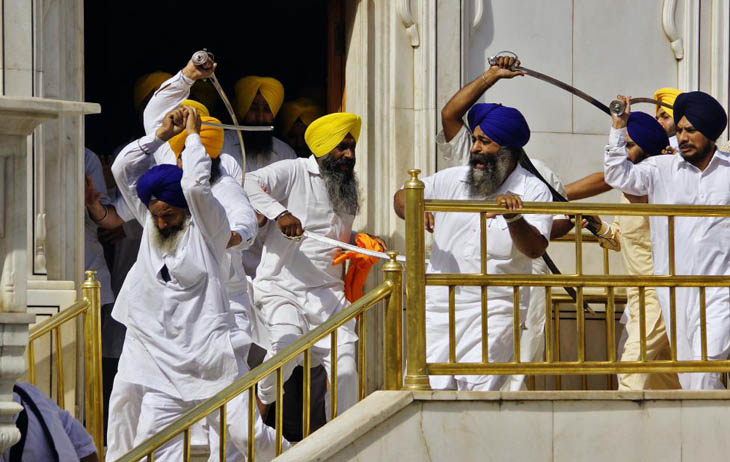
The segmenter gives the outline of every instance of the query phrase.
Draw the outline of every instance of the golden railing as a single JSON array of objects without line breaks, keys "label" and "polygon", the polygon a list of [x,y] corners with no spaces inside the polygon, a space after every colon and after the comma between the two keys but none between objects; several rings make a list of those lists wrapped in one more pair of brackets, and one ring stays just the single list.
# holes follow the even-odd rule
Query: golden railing
[{"label": "golden railing", "polygon": [[101,346],[101,322],[100,283],[95,278],[95,271],[86,271],[86,278],[82,286],[82,298],[57,314],[33,326],[29,331],[28,356],[28,376],[30,383],[36,385],[36,371],[34,342],[43,336],[50,333],[54,339],[53,357],[55,358],[56,394],[59,407],[65,407],[62,327],[67,323],[76,321],[79,316],[83,316],[84,364],[85,427],[92,437],[96,446],[99,460],[103,460],[104,448],[102,373]]},{"label": "golden railing", "polygon": [[214,413],[219,413],[219,460],[226,461],[226,404],[243,393],[248,393],[247,421],[248,425],[247,456],[249,461],[255,461],[254,427],[255,413],[255,385],[273,372],[277,375],[277,405],[275,409],[276,455],[282,452],[283,405],[283,366],[303,354],[303,401],[302,434],[305,439],[310,434],[310,394],[311,390],[310,361],[310,351],[316,342],[329,336],[331,340],[331,380],[330,393],[332,418],[337,417],[337,329],[358,315],[358,353],[359,399],[364,398],[366,393],[365,384],[366,371],[365,350],[366,333],[365,328],[368,312],[381,301],[385,301],[383,360],[384,376],[384,390],[399,390],[402,382],[402,265],[396,261],[397,252],[387,252],[391,259],[383,265],[384,281],[347,308],[301,338],[230,385],[184,414],[173,423],[119,459],[120,462],[138,461],[147,456],[147,461],[153,461],[155,451],[176,437],[183,435],[184,460],[189,462],[191,455],[191,426]]},{"label": "golden railing", "polygon": [[[700,206],[639,204],[525,203],[521,214],[574,215],[577,223],[582,222],[582,217],[592,215],[667,216],[669,268],[669,275],[590,275],[583,272],[583,233],[575,233],[575,273],[559,275],[507,274],[487,274],[487,213],[504,213],[503,208],[490,201],[424,200],[424,185],[418,178],[419,170],[409,170],[411,177],[405,184],[406,206],[406,309],[407,367],[404,382],[407,389],[421,390],[429,388],[428,375],[488,375],[493,374],[558,375],[668,372],[726,372],[730,370],[730,360],[707,360],[706,304],[705,293],[707,287],[730,287],[730,276],[690,275],[676,275],[675,268],[674,230],[675,217],[730,217],[730,206]],[[456,363],[453,352],[456,344],[453,327],[449,329],[450,361],[443,363],[426,363],[425,288],[429,286],[448,286],[452,294],[454,286],[481,286],[482,318],[482,362]],[[545,311],[552,310],[552,287],[574,287],[577,294],[576,309],[577,361],[559,362],[555,356],[549,332],[546,328],[545,360],[541,362],[520,363],[519,328],[520,324],[519,287],[540,286],[546,287]],[[637,287],[639,291],[640,340],[641,352],[639,361],[617,361],[614,335],[610,334],[607,360],[587,361],[585,355],[585,337],[584,288],[606,288],[606,320],[612,334],[617,287]],[[480,217],[480,244],[481,272],[473,274],[426,274],[424,258],[424,212],[445,212],[478,213]],[[490,286],[512,287],[514,292],[513,313],[514,321],[513,360],[509,362],[490,362],[488,356],[487,293]],[[670,333],[671,360],[648,360],[646,356],[646,336],[644,292],[647,287],[668,287],[670,304],[668,329]],[[676,306],[676,287],[698,287],[701,333],[701,359],[677,361]],[[451,321],[455,310],[454,297],[450,297],[449,310]],[[546,323],[552,314],[546,311]]]}]

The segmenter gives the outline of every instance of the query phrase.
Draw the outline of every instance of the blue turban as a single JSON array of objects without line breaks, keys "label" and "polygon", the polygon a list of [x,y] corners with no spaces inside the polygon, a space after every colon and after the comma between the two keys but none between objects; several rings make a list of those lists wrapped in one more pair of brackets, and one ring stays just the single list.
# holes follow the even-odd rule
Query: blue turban
[{"label": "blue turban", "polygon": [[691,124],[705,136],[712,141],[716,141],[727,126],[727,116],[725,111],[719,102],[714,98],[706,93],[698,91],[694,91],[680,94],[676,99],[673,106],[675,125],[685,116]]},{"label": "blue turban", "polygon": [[530,135],[530,129],[524,117],[517,109],[492,103],[478,103],[471,108],[468,114],[467,118],[470,129],[473,132],[477,124],[489,138],[501,146],[512,148],[522,147],[529,141]]},{"label": "blue turban", "polygon": [[139,180],[137,184],[137,193],[141,201],[148,207],[150,202],[153,197],[170,205],[181,208],[189,208],[183,193],[180,181],[182,177],[183,171],[175,165],[167,164],[155,166],[145,173]]},{"label": "blue turban", "polygon": [[665,131],[655,118],[643,112],[631,112],[628,119],[627,125],[628,133],[631,138],[642,150],[646,154],[650,156],[661,154],[661,151],[669,145],[669,140]]}]

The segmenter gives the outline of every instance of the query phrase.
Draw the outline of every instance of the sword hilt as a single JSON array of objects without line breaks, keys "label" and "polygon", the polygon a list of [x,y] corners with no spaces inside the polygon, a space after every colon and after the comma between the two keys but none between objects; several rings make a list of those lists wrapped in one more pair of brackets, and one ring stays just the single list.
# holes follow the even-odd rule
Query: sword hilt
[{"label": "sword hilt", "polygon": [[626,108],[626,104],[622,101],[618,100],[614,100],[609,104],[609,109],[611,113],[617,116],[621,116],[624,112]]},{"label": "sword hilt", "polygon": [[[492,66],[497,64],[497,62],[498,58],[504,54],[508,54],[514,57],[515,61],[518,61],[519,59],[517,54],[511,51],[507,50],[504,50],[500,51],[494,55],[488,58],[488,63]],[[513,68],[512,70],[517,70]]]},{"label": "sword hilt", "polygon": [[197,66],[201,66],[205,64],[209,60],[214,62],[214,55],[205,48],[202,50],[197,51],[191,56],[191,61]]}]

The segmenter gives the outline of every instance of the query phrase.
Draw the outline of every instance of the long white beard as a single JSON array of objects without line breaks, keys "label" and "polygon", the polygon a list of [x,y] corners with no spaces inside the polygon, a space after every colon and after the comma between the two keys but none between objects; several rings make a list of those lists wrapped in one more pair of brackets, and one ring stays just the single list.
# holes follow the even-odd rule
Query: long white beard
[{"label": "long white beard", "polygon": [[175,255],[178,247],[188,228],[191,220],[190,216],[187,216],[184,220],[182,227],[178,230],[165,237],[151,219],[149,224],[150,234],[149,232],[150,238],[153,248],[163,254],[171,255]]}]

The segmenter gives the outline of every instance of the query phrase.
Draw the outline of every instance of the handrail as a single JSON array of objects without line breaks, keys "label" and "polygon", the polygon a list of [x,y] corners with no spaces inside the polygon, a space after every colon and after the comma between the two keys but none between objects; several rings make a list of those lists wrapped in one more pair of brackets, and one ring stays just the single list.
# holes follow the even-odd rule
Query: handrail
[{"label": "handrail", "polygon": [[[283,365],[310,349],[316,342],[330,335],[335,334],[338,328],[357,316],[363,314],[384,299],[389,298],[386,317],[393,319],[394,312],[400,315],[401,297],[400,274],[403,268],[395,260],[397,252],[389,252],[390,259],[383,268],[386,273],[386,280],[364,295],[345,310],[341,311],[319,326],[303,336],[271,358],[267,360],[208,399],[194,407],[161,431],[145,441],[120,458],[118,462],[128,462],[137,461],[153,452],[177,436],[184,433],[187,447],[189,443],[189,428],[195,423],[224,407],[229,402],[239,395],[253,388],[261,380],[280,369]],[[386,365],[386,386],[400,383],[401,364],[395,363],[393,355],[387,353],[401,348],[399,328],[397,333],[393,322],[386,324]],[[254,424],[249,421],[249,429]],[[252,442],[248,442],[251,451]]]},{"label": "handrail", "polygon": [[30,328],[29,333],[29,341],[33,341],[46,334],[70,320],[87,311],[90,306],[89,300],[85,299],[77,301],[60,312],[45,320],[44,320]]},{"label": "handrail", "polygon": [[59,407],[63,408],[65,402],[64,391],[63,344],[61,329],[64,324],[76,320],[79,316],[84,315],[84,362],[85,391],[84,396],[85,426],[95,443],[99,460],[103,460],[104,454],[103,404],[101,353],[101,320],[100,283],[95,278],[96,271],[85,271],[86,278],[82,285],[82,298],[60,312],[32,327],[29,331],[29,338],[27,351],[28,361],[28,372],[29,382],[35,385],[35,354],[33,342],[45,335],[51,333],[55,335],[55,343],[52,354],[56,355],[56,368],[57,385],[56,393]]}]

